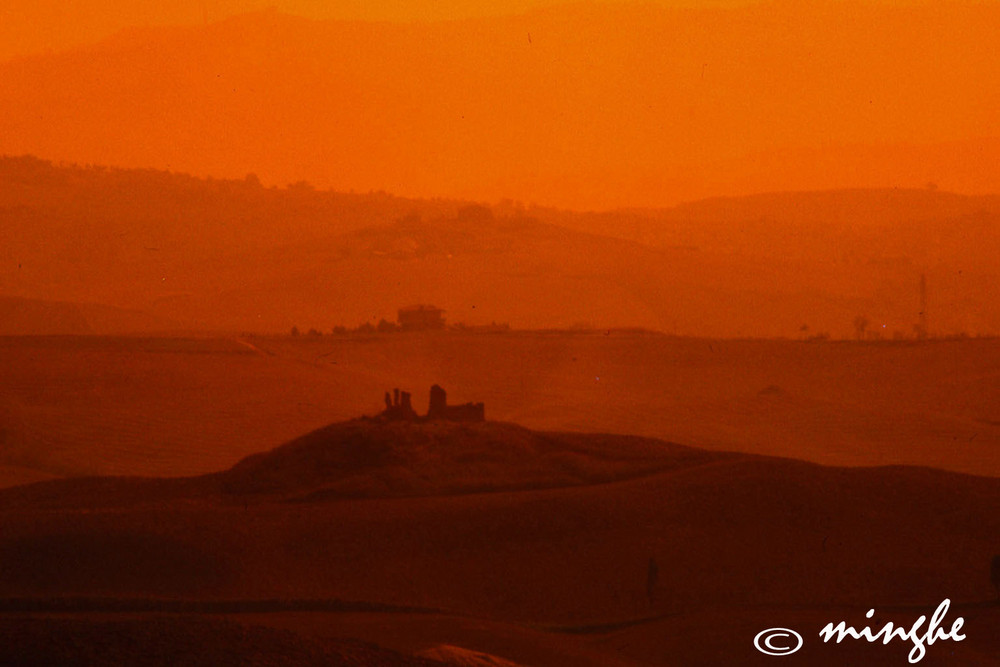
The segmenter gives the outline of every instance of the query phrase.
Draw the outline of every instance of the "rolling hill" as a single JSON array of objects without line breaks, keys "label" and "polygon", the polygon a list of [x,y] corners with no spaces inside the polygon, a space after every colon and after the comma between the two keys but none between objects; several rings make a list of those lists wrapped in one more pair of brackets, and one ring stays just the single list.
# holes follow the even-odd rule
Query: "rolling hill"
[{"label": "rolling hill", "polygon": [[[483,324],[506,321],[516,328],[643,327],[686,336],[853,336],[852,320],[860,314],[869,318],[871,337],[909,337],[920,318],[920,278],[926,276],[931,334],[1000,332],[1000,312],[992,293],[1000,244],[1000,208],[995,197],[970,197],[926,190],[793,193],[700,202],[671,209],[587,214],[499,203],[491,207],[459,201],[405,199],[384,194],[356,195],[314,190],[308,187],[265,188],[252,178],[235,181],[200,179],[165,172],[58,166],[28,157],[0,159],[0,175],[9,186],[0,191],[0,222],[7,237],[0,254],[0,293],[10,297],[72,303],[100,303],[135,314],[93,314],[89,321],[94,332],[150,331],[168,321],[171,329],[266,332],[317,329],[394,319],[398,306],[430,302],[446,309],[450,323]],[[43,315],[37,326],[23,322],[15,331],[44,331]]]},{"label": "rolling hill", "polygon": [[89,303],[72,303],[0,296],[0,336],[105,335],[168,333],[177,330],[177,325],[168,320],[160,319],[142,312]]},{"label": "rolling hill", "polygon": [[[615,637],[631,637],[634,643],[616,658],[626,664],[671,664],[657,649],[696,655],[670,638],[678,632],[703,640],[720,633],[708,664],[753,659],[750,630],[780,621],[804,631],[821,619],[875,606],[898,618],[949,597],[967,618],[968,641],[953,646],[971,664],[997,658],[989,629],[997,617],[982,602],[992,595],[985,572],[1000,529],[995,509],[1000,499],[999,480],[905,467],[842,469],[758,456],[702,453],[656,441],[580,434],[535,433],[512,425],[386,424],[363,420],[331,426],[217,474],[179,480],[101,478],[47,482],[0,491],[0,604],[12,613],[71,614],[84,647],[95,641],[83,620],[112,611],[146,619],[157,610],[196,614],[225,612],[242,623],[292,629],[306,637],[378,637],[387,648],[440,656],[427,650],[445,644],[529,664],[564,664],[577,651],[598,665],[600,655],[614,655]],[[457,471],[403,498],[383,477],[419,479],[430,461],[434,470]],[[812,646],[795,664],[839,664],[835,648]],[[367,493],[317,493],[355,475],[367,478]],[[287,642],[260,632],[245,640]],[[890,648],[864,647],[868,660]],[[658,563],[658,577],[647,574],[649,560]],[[135,625],[141,637],[159,636]]]}]

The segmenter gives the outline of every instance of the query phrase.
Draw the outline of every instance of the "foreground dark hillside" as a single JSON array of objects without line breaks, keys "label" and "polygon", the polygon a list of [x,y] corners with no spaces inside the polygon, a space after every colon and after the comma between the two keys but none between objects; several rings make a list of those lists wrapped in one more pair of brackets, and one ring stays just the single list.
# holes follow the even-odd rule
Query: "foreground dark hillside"
[{"label": "foreground dark hillside", "polygon": [[89,477],[46,482],[0,491],[0,499],[10,508],[108,508],[189,500],[227,504],[270,501],[301,502],[355,498],[442,496],[603,484],[706,463],[732,456],[698,450],[651,439],[617,435],[537,432],[508,423],[412,422],[396,422],[367,417],[327,426],[270,451],[249,456],[225,472],[185,478]]},{"label": "foreground dark hillside", "polygon": [[[678,631],[700,637],[720,636],[713,656],[741,663],[751,640],[730,634],[784,624],[806,631],[821,619],[877,607],[908,616],[949,597],[968,617],[969,642],[957,647],[971,661],[997,657],[991,631],[989,564],[1000,533],[1000,481],[916,468],[842,469],[761,457],[709,454],[648,440],[535,432],[505,424],[385,424],[357,421],[326,428],[219,474],[179,480],[127,479],[64,480],[0,492],[0,606],[7,614],[69,612],[76,618],[102,613],[228,613],[246,622],[270,624],[312,636],[364,638],[414,653],[449,643],[533,664],[566,664],[566,650],[601,656],[617,632],[636,640],[620,657],[628,664],[673,664],[669,655],[654,656]],[[400,497],[399,483],[424,480],[418,496]],[[813,652],[814,664],[837,664],[837,653]],[[551,659],[533,663],[524,657],[547,652]],[[469,631],[472,618],[483,619],[477,632]]]},{"label": "foreground dark hillside", "polygon": [[291,632],[215,619],[166,616],[151,618],[22,618],[0,617],[0,642],[3,646],[3,660],[5,665],[100,665],[115,666],[128,665],[163,666],[184,664],[217,667],[229,665],[261,666],[276,665],[366,667],[432,667],[441,663],[400,653],[357,641],[312,641]]}]

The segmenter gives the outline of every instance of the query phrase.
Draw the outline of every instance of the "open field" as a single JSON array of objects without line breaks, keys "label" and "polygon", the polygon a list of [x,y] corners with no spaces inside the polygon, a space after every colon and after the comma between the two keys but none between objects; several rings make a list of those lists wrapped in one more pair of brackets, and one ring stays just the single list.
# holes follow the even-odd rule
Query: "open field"
[{"label": "open field", "polygon": [[[790,665],[892,664],[905,661],[908,643],[822,645],[816,634],[827,622],[846,620],[860,626],[866,609],[878,608],[877,621],[911,622],[948,597],[966,621],[967,641],[931,646],[923,665],[990,665],[1000,660],[988,565],[999,546],[1000,342],[986,339],[893,343],[700,340],[621,332],[447,333],[427,334],[176,339],[73,337],[1,338],[4,484],[89,474],[146,476],[63,479],[0,490],[0,634],[13,664],[41,664],[92,655],[91,664],[219,664],[219,660],[255,664],[428,665],[698,665],[769,664],[751,645],[756,631],[775,626],[796,628],[808,642],[800,654],[783,659]],[[386,388],[412,389],[420,413],[434,381],[448,388],[450,401],[485,400],[487,424],[392,423],[350,418],[379,412]]]},{"label": "open field", "polygon": [[781,456],[834,465],[918,465],[1000,477],[1000,341],[989,339],[870,344],[784,341],[714,341],[641,334],[519,333],[484,335],[445,333],[369,336],[221,339],[162,339],[75,337],[10,337],[0,339],[0,364],[5,370],[0,392],[0,483],[7,485],[55,476],[88,474],[189,475],[215,471],[328,423],[380,411],[383,391],[396,386],[413,391],[418,410],[425,410],[428,386],[441,383],[454,401],[484,400],[489,419],[515,422],[531,428],[644,435],[698,447]]}]

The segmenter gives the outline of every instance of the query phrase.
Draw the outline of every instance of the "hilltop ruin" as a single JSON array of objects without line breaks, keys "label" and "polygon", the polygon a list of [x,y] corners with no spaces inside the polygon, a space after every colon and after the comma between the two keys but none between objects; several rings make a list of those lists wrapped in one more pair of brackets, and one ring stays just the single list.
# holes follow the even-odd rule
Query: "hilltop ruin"
[{"label": "hilltop ruin", "polygon": [[430,389],[430,397],[428,411],[425,416],[419,416],[412,408],[412,395],[408,392],[395,388],[391,394],[387,390],[384,397],[386,408],[378,417],[385,420],[396,421],[422,421],[441,420],[463,422],[480,422],[485,421],[485,405],[481,402],[475,403],[471,402],[457,405],[448,405],[446,391],[436,383]]}]

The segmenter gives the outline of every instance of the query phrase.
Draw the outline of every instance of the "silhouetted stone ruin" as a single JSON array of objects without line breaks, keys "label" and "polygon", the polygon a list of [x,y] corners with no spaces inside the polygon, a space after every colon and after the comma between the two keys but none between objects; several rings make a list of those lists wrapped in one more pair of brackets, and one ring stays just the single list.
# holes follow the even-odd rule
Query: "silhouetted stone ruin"
[{"label": "silhouetted stone ruin", "polygon": [[454,421],[485,421],[485,408],[484,403],[468,403],[451,406],[447,405],[447,398],[445,390],[436,384],[431,387],[430,394],[430,401],[427,419],[440,419]]},{"label": "silhouetted stone ruin", "polygon": [[430,392],[429,408],[427,415],[428,419],[442,418],[447,411],[446,394],[445,390],[436,384],[431,387]]},{"label": "silhouetted stone ruin", "polygon": [[468,403],[457,405],[447,405],[447,393],[443,388],[435,384],[430,388],[430,400],[428,412],[425,417],[417,416],[412,407],[412,398],[409,392],[401,392],[398,388],[394,389],[391,396],[387,391],[384,397],[386,408],[380,415],[382,419],[411,421],[440,420],[470,422],[485,421],[485,408],[484,403]]},{"label": "silhouetted stone ruin", "polygon": [[443,317],[444,310],[432,305],[415,305],[398,309],[398,319],[399,327],[404,331],[419,331],[441,329],[445,328],[445,321]]},{"label": "silhouetted stone ruin", "polygon": [[381,416],[390,420],[414,420],[418,418],[412,407],[411,393],[407,392],[401,392],[397,387],[390,398],[389,392],[386,392],[384,398],[386,407]]}]

